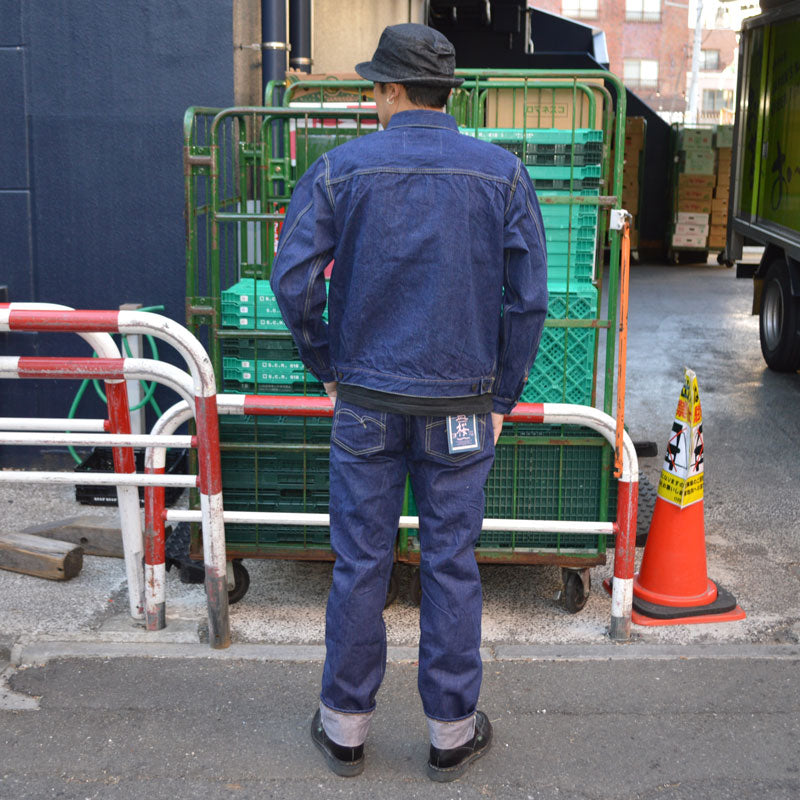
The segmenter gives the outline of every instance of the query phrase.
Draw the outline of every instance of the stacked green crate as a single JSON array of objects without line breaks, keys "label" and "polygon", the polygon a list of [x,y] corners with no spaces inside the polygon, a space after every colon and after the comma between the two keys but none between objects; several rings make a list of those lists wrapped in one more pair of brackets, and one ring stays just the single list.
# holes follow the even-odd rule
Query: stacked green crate
[{"label": "stacked green crate", "polygon": [[[616,501],[616,482],[611,482],[609,498],[602,497],[602,482],[597,479],[601,472],[605,441],[601,435],[580,426],[507,424],[496,450],[495,462],[487,480],[485,514],[487,518],[518,519],[552,519],[576,521],[601,519],[614,512]],[[527,532],[482,531],[478,546],[481,550],[546,551],[589,556],[597,555],[599,536],[591,534],[567,534]]]},{"label": "stacked green crate", "polygon": [[[331,425],[330,418],[260,417],[223,417],[220,421],[221,462],[224,507],[229,510],[275,512],[327,513],[329,496],[328,453]],[[321,383],[304,367],[268,281],[245,278],[221,293],[222,326],[223,386],[226,392],[258,394],[323,395],[324,389]],[[241,553],[269,550],[329,550],[328,527],[284,525],[230,524],[226,526],[227,546]],[[232,329],[242,331],[242,336],[229,336]]]},{"label": "stacked green crate", "polygon": [[[593,375],[596,329],[591,327],[558,327],[545,325],[536,358],[521,397],[522,402],[557,402],[590,405],[592,399]],[[597,315],[597,290],[591,285],[569,285],[552,282],[549,286],[548,319],[593,320]]]},{"label": "stacked green crate", "polygon": [[224,391],[233,393],[321,395],[325,392],[321,383],[305,369],[282,318],[276,299],[268,281],[245,278],[221,293],[222,329],[269,332],[275,336],[243,337],[223,337],[222,342]]},{"label": "stacked green crate", "polygon": [[541,203],[548,253],[548,277],[551,282],[573,281],[589,284],[593,279],[597,241],[598,206],[594,205],[581,205],[569,202],[572,197],[599,197],[603,151],[603,131],[592,129],[562,130],[556,129],[536,129],[464,128],[461,132],[504,147],[522,159],[540,197],[563,198],[565,202]]},{"label": "stacked green crate", "polygon": [[[276,416],[221,416],[220,422],[221,458],[224,507],[229,510],[276,512],[327,513],[329,498],[329,445],[331,426],[331,418]],[[250,551],[330,549],[329,527],[261,524],[230,524],[225,526],[227,546],[244,556]]]}]

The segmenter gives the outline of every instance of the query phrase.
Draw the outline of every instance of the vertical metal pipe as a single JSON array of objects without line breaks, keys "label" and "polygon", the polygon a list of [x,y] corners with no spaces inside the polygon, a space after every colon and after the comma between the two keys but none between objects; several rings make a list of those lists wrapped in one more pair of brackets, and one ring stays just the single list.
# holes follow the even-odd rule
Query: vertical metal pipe
[{"label": "vertical metal pipe", "polygon": [[290,5],[289,18],[290,42],[291,46],[289,62],[290,68],[310,74],[313,61],[312,57],[311,22],[311,0],[289,0]]},{"label": "vertical metal pipe", "polygon": [[262,36],[261,46],[262,54],[262,94],[270,80],[281,80],[285,78],[286,70],[288,42],[287,31],[287,9],[286,0],[261,0],[262,26],[261,24]]}]

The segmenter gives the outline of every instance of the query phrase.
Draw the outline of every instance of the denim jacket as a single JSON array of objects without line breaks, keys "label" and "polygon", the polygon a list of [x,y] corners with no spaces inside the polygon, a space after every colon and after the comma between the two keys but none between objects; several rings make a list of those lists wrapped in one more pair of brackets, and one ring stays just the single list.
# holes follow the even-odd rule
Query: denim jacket
[{"label": "denim jacket", "polygon": [[[307,368],[321,381],[337,381],[384,392],[421,397],[456,397],[492,393],[494,411],[506,414],[518,400],[536,354],[547,309],[545,236],[537,196],[521,160],[502,148],[459,133],[455,119],[442,112],[421,109],[394,113],[386,129],[357,138],[322,155],[297,182],[283,227],[270,283]],[[327,325],[321,317],[326,304],[325,268],[334,259],[329,289]]]}]

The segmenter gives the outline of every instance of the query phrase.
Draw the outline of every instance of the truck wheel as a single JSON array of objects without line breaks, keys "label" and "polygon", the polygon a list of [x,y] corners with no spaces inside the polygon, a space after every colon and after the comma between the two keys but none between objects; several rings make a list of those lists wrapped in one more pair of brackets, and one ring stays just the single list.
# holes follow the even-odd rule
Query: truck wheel
[{"label": "truck wheel", "polygon": [[770,264],[765,277],[759,319],[759,328],[762,353],[769,368],[779,372],[793,372],[800,368],[800,303],[791,293],[789,268],[784,259],[777,259]]}]

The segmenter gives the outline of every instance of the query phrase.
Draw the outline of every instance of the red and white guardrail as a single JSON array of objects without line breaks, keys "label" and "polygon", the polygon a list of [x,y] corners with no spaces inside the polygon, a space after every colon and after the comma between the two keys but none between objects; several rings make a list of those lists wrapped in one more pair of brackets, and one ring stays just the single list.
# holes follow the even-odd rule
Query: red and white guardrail
[{"label": "red and white guardrail", "polygon": [[[203,347],[191,333],[167,317],[149,312],[122,310],[76,310],[50,304],[0,303],[0,331],[78,332],[98,353],[98,359],[66,358],[7,358],[0,360],[0,377],[28,378],[35,377],[71,378],[102,377],[106,382],[110,433],[103,441],[113,444],[115,475],[0,471],[0,482],[47,482],[117,484],[132,615],[143,616],[144,581],[141,569],[143,545],[137,486],[156,482],[166,485],[199,485],[204,547],[210,643],[214,647],[228,647],[230,640],[216,391],[212,365]],[[198,476],[136,476],[132,446],[154,444],[152,437],[132,437],[125,380],[139,377],[164,381],[190,401],[197,425],[197,438],[179,437],[169,443],[196,444],[198,452]],[[122,358],[109,334],[149,334],[170,343],[186,360],[192,380],[187,383],[185,373],[161,362]],[[36,435],[29,432],[3,436],[4,443],[32,444],[57,439],[63,443],[86,444],[94,440],[90,433]],[[115,434],[123,437],[109,440]]]},{"label": "red and white guardrail", "polygon": [[[625,431],[622,438],[622,470],[618,485],[617,518],[615,522],[501,519],[483,519],[483,530],[596,534],[614,534],[616,538],[610,633],[612,639],[622,641],[629,640],[632,607],[636,522],[638,497],[638,462],[634,445]],[[164,522],[200,522],[201,514],[197,511],[164,509],[163,490],[146,488],[145,547],[147,565],[146,600],[148,627],[161,628],[165,617],[164,572]],[[299,416],[331,416],[334,408],[328,398],[222,394],[217,396],[218,412],[224,414]],[[616,441],[616,424],[614,419],[603,412],[588,406],[568,404],[520,404],[505,418],[511,422],[583,425],[598,432],[613,446]],[[255,523],[324,526],[329,524],[329,515],[292,512],[259,512],[223,511],[223,520],[228,523]],[[166,412],[153,429],[153,434],[168,436],[191,415],[191,409],[184,403],[178,403]],[[166,450],[156,444],[146,452],[145,467],[147,472],[164,473]],[[400,516],[399,528],[419,528],[419,517]]]}]

